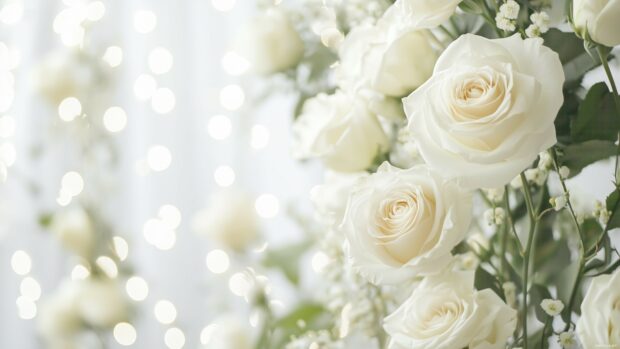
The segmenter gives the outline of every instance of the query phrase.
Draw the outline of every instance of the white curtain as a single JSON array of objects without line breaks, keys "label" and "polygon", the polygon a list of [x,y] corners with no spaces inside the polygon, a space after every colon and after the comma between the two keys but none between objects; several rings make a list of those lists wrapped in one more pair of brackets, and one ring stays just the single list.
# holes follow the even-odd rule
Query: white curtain
[{"label": "white curtain", "polygon": [[[37,223],[40,214],[58,210],[57,198],[62,175],[71,170],[82,171],[86,190],[92,190],[87,171],[106,176],[109,187],[93,188],[104,192],[99,203],[118,234],[130,243],[128,263],[150,286],[147,300],[135,304],[136,348],[164,348],[164,331],[171,326],[179,327],[185,334],[185,348],[199,347],[200,330],[226,306],[221,303],[230,296],[226,277],[244,265],[233,265],[225,276],[211,275],[205,265],[205,256],[213,247],[203,238],[196,236],[190,229],[193,214],[205,205],[209,195],[219,189],[214,179],[214,171],[221,165],[230,166],[236,173],[235,185],[245,188],[255,195],[274,194],[280,207],[277,217],[261,220],[263,231],[274,245],[291,243],[300,237],[299,227],[287,216],[287,206],[306,206],[307,194],[318,171],[310,166],[294,162],[289,155],[289,132],[292,96],[283,95],[262,106],[247,104],[237,111],[226,110],[220,103],[220,90],[230,84],[244,85],[242,78],[228,75],[221,65],[231,34],[254,10],[253,1],[238,0],[230,11],[218,11],[213,4],[223,7],[235,1],[184,0],[104,0],[105,16],[92,26],[89,45],[103,52],[111,45],[123,49],[123,62],[113,70],[113,96],[92,96],[103,108],[94,114],[98,119],[107,107],[120,106],[127,113],[127,128],[113,136],[121,159],[119,169],[108,174],[109,168],[85,168],[76,152],[71,134],[60,130],[68,126],[59,119],[57,108],[40,97],[33,85],[32,76],[36,68],[48,53],[65,47],[53,29],[54,19],[67,5],[60,0],[6,0],[0,8],[9,8],[0,14],[0,41],[19,55],[19,64],[13,68],[15,98],[5,114],[15,119],[15,132],[0,140],[9,156],[13,146],[16,154],[6,183],[0,188],[0,296],[0,348],[43,348],[43,344],[36,336],[36,319],[21,319],[16,304],[22,280],[29,276],[40,282],[43,298],[53,292],[61,280],[68,277],[75,262],[53,237]],[[156,215],[159,208],[166,204],[175,205],[183,215],[174,247],[166,251],[159,250],[146,242],[142,232],[144,223]],[[150,101],[140,101],[135,97],[134,84],[141,74],[152,75],[160,88],[169,88],[174,94],[176,103],[171,111],[163,115],[154,112]],[[172,161],[165,171],[140,174],[140,165],[152,145],[162,145],[171,151]],[[152,74],[148,65],[149,52],[158,47],[166,48],[173,56],[173,68],[164,74]],[[160,299],[171,300],[179,314],[173,325],[158,324],[153,314],[153,306]],[[222,114],[231,119],[231,135],[222,141],[209,136],[207,125],[211,117]],[[24,250],[32,258],[32,269],[26,276],[18,275],[11,269],[11,258],[16,250]],[[155,30],[145,34],[135,31],[135,15],[144,10],[153,12],[157,20]],[[258,136],[268,131],[269,143],[258,150],[250,146],[252,129],[256,124],[264,126]],[[110,337],[109,347],[119,346]]]}]

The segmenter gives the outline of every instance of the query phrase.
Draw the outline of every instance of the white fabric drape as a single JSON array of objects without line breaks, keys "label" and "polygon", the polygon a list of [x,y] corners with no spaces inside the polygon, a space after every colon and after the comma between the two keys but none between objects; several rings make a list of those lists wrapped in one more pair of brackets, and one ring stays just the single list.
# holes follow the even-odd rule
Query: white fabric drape
[{"label": "white fabric drape", "polygon": [[[212,276],[205,266],[205,254],[214,247],[190,230],[192,215],[206,204],[207,197],[218,189],[212,175],[219,165],[230,165],[236,172],[236,185],[246,188],[253,194],[271,193],[280,200],[280,212],[277,217],[261,221],[263,230],[276,245],[292,242],[299,236],[299,229],[286,215],[286,206],[306,200],[314,170],[294,162],[289,155],[290,98],[285,96],[262,107],[247,106],[231,113],[220,105],[218,95],[221,88],[232,83],[243,84],[241,78],[230,76],[223,71],[221,61],[231,34],[253,11],[253,2],[239,0],[232,11],[220,12],[208,0],[105,0],[105,17],[93,25],[91,46],[103,50],[112,44],[121,47],[124,54],[122,65],[114,69],[113,97],[100,96],[102,105],[123,107],[128,117],[127,128],[114,136],[120,155],[119,171],[110,174],[109,182],[112,186],[101,205],[118,234],[126,238],[130,244],[129,263],[149,284],[149,297],[136,305],[135,325],[138,333],[135,348],[164,348],[164,331],[175,325],[184,331],[186,340],[185,348],[198,348],[201,329],[219,314],[227,291],[226,276]],[[0,253],[0,348],[44,348],[36,334],[36,319],[24,320],[19,318],[15,302],[20,294],[20,283],[24,277],[15,274],[11,268],[11,257],[16,250],[25,250],[32,258],[32,270],[28,275],[40,282],[44,298],[54,291],[62,279],[68,277],[75,262],[53,237],[37,224],[38,214],[59,209],[56,200],[62,175],[83,165],[71,148],[72,140],[58,130],[63,128],[55,107],[43,100],[34,89],[31,77],[35,68],[47,53],[63,47],[58,35],[52,31],[54,18],[66,6],[59,0],[20,0],[24,9],[21,20],[11,25],[0,23],[0,40],[20,54],[19,66],[14,69],[16,98],[8,112],[16,121],[16,134],[0,141],[15,144],[17,161],[9,168],[9,178],[1,188]],[[149,103],[135,99],[133,88],[135,80],[141,74],[152,74],[146,62],[149,52],[160,45],[173,53],[174,64],[170,72],[155,76],[159,87],[171,88],[176,98],[175,109],[164,115],[155,113]],[[183,217],[174,249],[161,251],[146,243],[142,231],[144,222],[157,215],[157,211],[164,203],[179,207]],[[144,158],[151,145],[163,145],[171,151],[172,163],[166,171],[138,175],[135,164]],[[217,113],[230,117],[233,125],[231,136],[221,141],[211,138],[207,131],[207,121]],[[153,306],[160,299],[168,299],[177,307],[178,317],[172,326],[160,325],[153,316]],[[157,15],[157,28],[149,34],[138,33],[134,28],[134,14],[140,10],[149,10]],[[270,132],[269,145],[259,150],[249,147],[250,130],[255,123],[266,126]],[[110,336],[109,347],[120,347]],[[86,191],[89,185],[89,177],[84,173]],[[104,172],[109,169],[90,169]],[[39,190],[33,193],[31,185]]]}]

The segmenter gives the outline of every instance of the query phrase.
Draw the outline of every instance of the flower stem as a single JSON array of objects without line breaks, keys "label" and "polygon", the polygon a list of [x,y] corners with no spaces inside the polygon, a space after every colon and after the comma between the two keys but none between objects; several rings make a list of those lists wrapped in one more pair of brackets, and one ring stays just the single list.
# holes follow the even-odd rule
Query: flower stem
[{"label": "flower stem", "polygon": [[[599,45],[597,47],[597,51],[605,72],[612,89],[613,98],[617,113],[620,118],[620,97],[618,94],[618,90],[613,75],[611,71],[607,60],[608,58],[608,53],[604,52],[603,48]],[[614,179],[615,179],[616,185],[618,185],[618,167],[619,165],[618,160],[620,153],[620,131],[618,134],[619,139],[618,146],[618,151],[616,155]]]},{"label": "flower stem", "polygon": [[520,240],[515,228],[514,221],[512,217],[509,200],[509,186],[507,185],[505,186],[504,203],[504,210],[505,208],[507,222],[513,234],[515,239],[518,246],[520,255],[523,256],[524,252],[523,247]]},{"label": "flower stem", "polygon": [[528,329],[527,325],[528,305],[528,287],[529,269],[530,257],[534,240],[534,236],[537,226],[538,221],[537,218],[537,214],[535,213],[529,185],[523,171],[520,175],[523,187],[523,191],[525,196],[526,204],[530,220],[530,227],[526,244],[524,255],[522,278],[523,279],[522,302],[522,314],[523,342],[523,348],[528,349]]}]

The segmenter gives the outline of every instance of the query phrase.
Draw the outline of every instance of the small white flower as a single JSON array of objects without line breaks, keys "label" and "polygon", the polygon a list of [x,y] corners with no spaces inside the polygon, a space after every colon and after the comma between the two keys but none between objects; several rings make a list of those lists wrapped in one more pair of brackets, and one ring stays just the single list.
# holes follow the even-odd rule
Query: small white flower
[{"label": "small white flower", "polygon": [[548,171],[539,169],[537,168],[532,168],[534,169],[529,169],[525,171],[525,175],[528,182],[531,182],[539,186],[541,186],[545,183],[548,173]]},{"label": "small white flower", "polygon": [[533,13],[530,17],[531,23],[532,21],[533,25],[537,26],[540,32],[540,33],[544,33],[548,31],[549,29],[548,24],[549,26],[549,20],[550,20],[549,16],[545,11],[541,12]]},{"label": "small white flower", "polygon": [[493,202],[501,202],[503,198],[504,194],[504,187],[499,187],[497,188],[483,189],[484,192],[489,200]]},{"label": "small white flower", "polygon": [[484,212],[484,218],[488,225],[498,225],[502,224],[506,216],[505,213],[504,209],[500,207],[498,207],[494,209],[489,209]]},{"label": "small white flower", "polygon": [[550,154],[546,151],[539,153],[539,157],[538,168],[544,170],[550,170],[553,164],[553,160]]},{"label": "small white flower", "polygon": [[498,14],[495,19],[496,20],[496,24],[499,29],[509,32],[511,32],[515,31],[516,27],[516,22],[505,17],[500,14]]},{"label": "small white flower", "polygon": [[516,1],[512,0],[508,0],[508,1],[500,6],[500,14],[504,17],[508,19],[517,19],[520,10],[520,6]]},{"label": "small white flower", "polygon": [[576,343],[574,333],[575,332],[569,331],[565,332],[563,332],[559,334],[559,342],[562,347],[566,349],[569,348],[573,347]]},{"label": "small white flower", "polygon": [[478,258],[473,252],[470,251],[463,254],[458,255],[458,257],[459,267],[463,270],[474,270],[478,267],[479,263],[479,259]]},{"label": "small white flower", "polygon": [[559,211],[565,207],[567,203],[567,201],[566,196],[562,195],[557,197],[552,197],[549,201],[550,203],[553,207],[555,211]]},{"label": "small white flower", "polygon": [[595,205],[593,212],[593,216],[598,219],[600,224],[604,226],[608,223],[610,217],[610,213],[602,203],[596,200]]},{"label": "small white flower", "polygon": [[533,24],[527,27],[525,31],[525,32],[528,37],[531,38],[539,37],[541,33],[541,32],[540,28],[536,25]]},{"label": "small white flower", "polygon": [[564,166],[563,166],[559,168],[559,174],[562,179],[567,179],[570,174],[570,169],[568,167]]},{"label": "small white flower", "polygon": [[606,210],[602,210],[599,215],[599,221],[601,224],[602,225],[607,225],[608,221],[609,223],[610,216],[610,212]]},{"label": "small white flower", "polygon": [[544,311],[550,316],[556,316],[560,314],[564,308],[564,304],[559,300],[549,299],[545,299],[541,302],[541,306]]}]

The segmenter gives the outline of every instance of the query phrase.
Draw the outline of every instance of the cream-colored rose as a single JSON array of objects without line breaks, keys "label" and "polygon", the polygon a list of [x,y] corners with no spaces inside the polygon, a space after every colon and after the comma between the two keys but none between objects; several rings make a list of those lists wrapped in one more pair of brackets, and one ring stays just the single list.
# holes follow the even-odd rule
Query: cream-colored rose
[{"label": "cream-colored rose", "polygon": [[339,52],[340,62],[336,71],[336,80],[341,88],[349,90],[357,90],[363,88],[368,88],[389,96],[400,97],[408,94],[425,82],[431,75],[438,54],[431,44],[430,34],[425,30],[417,30],[410,27],[405,28],[396,21],[390,20],[383,20],[374,26],[358,27],[349,33],[340,47]]},{"label": "cream-colored rose", "polygon": [[577,322],[576,329],[579,338],[582,344],[583,348],[607,348],[620,347],[620,271],[616,270],[612,275],[603,275],[593,278],[581,306],[581,316]]},{"label": "cream-colored rose", "polygon": [[44,299],[39,309],[39,313],[37,317],[37,327],[40,334],[46,341],[57,342],[72,336],[79,331],[82,325],[78,308],[78,301],[79,288],[75,281],[70,281],[66,280],[61,284],[55,294],[46,299]]},{"label": "cream-colored rose", "polygon": [[584,37],[586,32],[596,42],[611,47],[620,45],[620,0],[574,0],[572,5],[573,7],[573,15],[574,25],[577,31]]},{"label": "cream-colored rose", "polygon": [[438,275],[425,278],[406,301],[395,311],[385,319],[384,328],[391,337],[388,349],[453,349],[458,348],[481,349],[503,349],[516,327],[517,315],[516,311],[505,304],[499,296],[489,289],[478,291],[474,289],[474,271],[448,271]]},{"label": "cream-colored rose", "polygon": [[508,183],[535,160],[538,154],[556,143],[554,120],[563,102],[562,90],[564,79],[562,65],[557,54],[543,45],[542,38],[522,39],[518,34],[508,38],[492,40],[466,33],[450,45],[438,60],[432,78],[403,100],[409,123],[408,127],[419,148],[421,155],[429,166],[448,178],[458,178],[463,186],[474,188],[500,187]]},{"label": "cream-colored rose", "polygon": [[58,104],[64,99],[70,97],[80,97],[87,88],[92,86],[97,82],[99,72],[97,66],[93,64],[89,57],[77,51],[66,49],[49,53],[33,73],[33,82],[35,87],[51,104]]},{"label": "cream-colored rose", "polygon": [[259,231],[259,227],[257,215],[254,206],[254,202],[250,196],[243,192],[233,189],[231,189],[214,194],[209,200],[208,206],[196,214],[193,221],[193,229],[197,234],[205,235],[211,239],[227,248],[235,250],[242,250],[248,247],[257,238]]},{"label": "cream-colored rose", "polygon": [[233,44],[234,50],[248,61],[251,71],[258,74],[270,74],[285,70],[296,66],[303,57],[304,53],[304,44],[300,36],[289,19],[286,13],[278,9],[271,9],[255,18],[249,22],[242,28],[235,38]]},{"label": "cream-colored rose", "polygon": [[293,131],[295,140],[293,155],[299,159],[319,158],[331,169],[342,172],[351,172],[362,171],[368,168],[379,153],[388,149],[389,141],[377,117],[369,109],[366,101],[339,90],[333,94],[327,95],[322,93],[305,102],[302,113],[293,126]]},{"label": "cream-colored rose", "polygon": [[61,211],[54,215],[51,222],[50,229],[61,242],[64,246],[82,257],[87,258],[92,255],[96,239],[94,226],[88,214],[81,208],[72,208],[65,211]]},{"label": "cream-colored rose", "polygon": [[345,212],[350,191],[357,182],[362,178],[369,174],[366,172],[342,173],[331,171],[326,171],[324,178],[324,183],[316,186],[311,190],[311,199],[315,207],[319,220],[330,226],[339,225],[342,221]]},{"label": "cream-colored rose", "polygon": [[213,326],[207,338],[206,337],[205,349],[249,349],[253,348],[252,338],[250,336],[251,330],[248,326],[244,325],[244,321],[232,315],[227,315],[216,320],[211,326]]},{"label": "cream-colored rose", "polygon": [[403,16],[410,25],[417,28],[433,28],[438,26],[449,19],[455,12],[459,4],[463,0],[397,0],[393,6],[386,12],[385,16],[391,17],[397,12],[399,16]]},{"label": "cream-colored rose", "polygon": [[81,281],[79,287],[78,306],[79,312],[83,320],[91,326],[102,328],[110,328],[120,322],[127,320],[129,314],[128,301],[121,286],[116,279],[96,278],[92,277]]},{"label": "cream-colored rose", "polygon": [[452,259],[451,251],[464,237],[471,219],[471,195],[457,186],[455,182],[442,179],[439,174],[422,165],[403,170],[393,167],[386,162],[376,172],[358,184],[351,193],[342,227],[346,235],[346,250],[353,263],[353,267],[373,283],[397,283],[418,276],[428,275],[440,272]]}]

